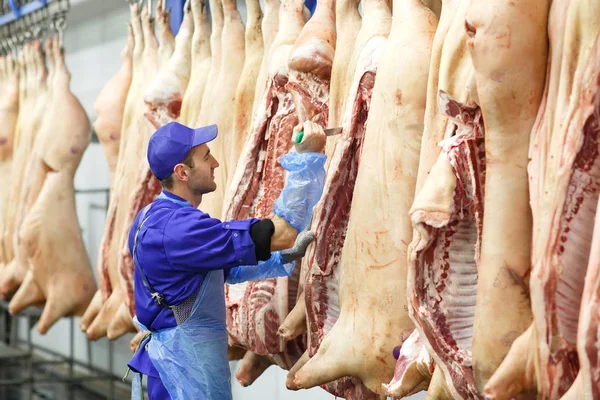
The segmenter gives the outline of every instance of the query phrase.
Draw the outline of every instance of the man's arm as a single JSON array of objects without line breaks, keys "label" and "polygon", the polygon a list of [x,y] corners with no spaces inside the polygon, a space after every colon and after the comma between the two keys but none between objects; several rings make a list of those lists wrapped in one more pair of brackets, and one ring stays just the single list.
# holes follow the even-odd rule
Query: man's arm
[{"label": "man's arm", "polygon": [[286,184],[275,204],[274,212],[275,216],[271,218],[274,228],[274,232],[271,238],[270,246],[272,252],[292,248],[298,234],[308,226],[312,217],[313,208],[320,198],[323,190],[325,175],[324,165],[325,161],[325,156],[321,154],[326,142],[326,137],[321,127],[309,120],[295,127],[293,138],[296,153],[289,153],[280,158],[280,163],[288,172]]}]

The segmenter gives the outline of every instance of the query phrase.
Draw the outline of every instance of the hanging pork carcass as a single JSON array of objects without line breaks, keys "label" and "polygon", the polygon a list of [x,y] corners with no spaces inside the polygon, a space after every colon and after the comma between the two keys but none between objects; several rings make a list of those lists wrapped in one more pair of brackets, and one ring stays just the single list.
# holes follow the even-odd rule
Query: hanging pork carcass
[{"label": "hanging pork carcass", "polygon": [[[388,36],[386,31],[377,31],[390,15],[384,3],[372,4],[373,10],[363,9],[363,33],[370,28],[370,39],[361,47],[342,125],[345,129],[337,143],[329,166],[325,193],[321,212],[346,215],[329,215],[323,222],[320,238],[338,242],[336,229],[345,229],[344,219],[348,219],[347,230],[339,245],[324,247],[329,263],[316,263],[310,273],[314,279],[305,285],[305,299],[313,314],[311,324],[318,324],[310,330],[311,340],[316,340],[314,354],[295,374],[294,383],[297,387],[309,387],[346,377],[326,386],[327,390],[349,399],[379,398],[386,393],[383,385],[392,379],[395,365],[393,349],[410,335],[414,327],[406,311],[406,253],[412,230],[407,212],[412,202],[417,173],[432,43],[437,23],[436,15],[421,2],[397,0],[393,5],[394,12]],[[340,210],[340,198],[353,201],[346,210]],[[322,274],[321,290],[315,291],[317,271]],[[353,170],[345,178],[341,171],[346,169]],[[323,252],[316,250],[313,257],[322,257]],[[366,85],[365,77],[371,77],[371,86]],[[319,296],[308,296],[310,289]],[[333,268],[330,276],[322,272]],[[354,194],[349,193],[355,180]],[[372,96],[364,94],[372,89]],[[351,115],[354,122],[348,124]]]}]

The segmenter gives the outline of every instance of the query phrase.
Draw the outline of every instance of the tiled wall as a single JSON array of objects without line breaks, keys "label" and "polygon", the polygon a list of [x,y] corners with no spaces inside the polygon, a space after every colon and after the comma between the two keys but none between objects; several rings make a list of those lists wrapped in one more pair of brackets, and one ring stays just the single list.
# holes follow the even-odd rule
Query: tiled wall
[{"label": "tiled wall", "polygon": [[[127,3],[122,0],[79,0],[70,12],[68,20],[69,26],[65,33],[64,40],[67,64],[71,74],[71,88],[82,103],[91,121],[95,120],[94,102],[101,88],[118,69],[120,64],[119,54],[125,44],[129,14]],[[252,400],[256,399],[267,400],[308,399],[321,400],[334,398],[319,388],[306,391],[292,392],[285,389],[285,380],[286,372],[277,367],[270,367],[251,387],[243,388],[233,379],[234,399]],[[76,199],[79,219],[91,262],[95,267],[104,225],[105,213],[101,208],[106,205],[106,197],[102,194],[78,194]],[[86,152],[75,177],[75,188],[80,189],[103,189],[108,187],[109,178],[107,165],[99,144],[91,144]],[[85,335],[78,329],[79,319],[74,318],[75,357],[84,362],[91,362],[102,369],[108,369],[109,343],[105,338],[90,344]],[[69,347],[67,339],[71,328],[68,319],[60,320],[44,337],[39,335],[33,329],[33,340],[37,343],[68,355]],[[127,335],[113,343],[113,373],[122,376],[125,372],[125,366],[131,355],[128,344],[133,335]],[[238,7],[245,21],[245,4],[238,0]],[[231,362],[233,377],[237,368],[237,362]],[[421,393],[413,399],[424,399]]]}]

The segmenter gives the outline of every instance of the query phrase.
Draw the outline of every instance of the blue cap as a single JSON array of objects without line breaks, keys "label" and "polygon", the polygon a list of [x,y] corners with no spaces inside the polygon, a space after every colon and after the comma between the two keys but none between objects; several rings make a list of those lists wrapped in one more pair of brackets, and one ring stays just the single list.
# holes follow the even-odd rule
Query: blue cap
[{"label": "blue cap", "polygon": [[169,122],[158,129],[150,138],[148,147],[147,156],[150,168],[153,173],[159,180],[163,180],[172,174],[176,165],[182,162],[193,147],[209,142],[216,138],[218,131],[216,124],[204,127],[193,129],[176,122]]}]

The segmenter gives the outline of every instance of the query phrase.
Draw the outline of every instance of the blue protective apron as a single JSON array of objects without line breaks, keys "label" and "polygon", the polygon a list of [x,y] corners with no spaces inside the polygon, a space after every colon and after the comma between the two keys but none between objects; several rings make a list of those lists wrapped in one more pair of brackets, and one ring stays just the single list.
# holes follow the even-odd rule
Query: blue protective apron
[{"label": "blue protective apron", "polygon": [[[232,400],[230,372],[227,354],[228,338],[226,328],[226,314],[224,290],[224,270],[209,271],[200,287],[197,296],[185,321],[175,327],[152,332],[146,348],[152,363],[159,373],[161,380],[173,400]],[[137,244],[137,236],[142,226],[146,222],[145,215],[151,205],[142,210],[141,222],[136,233],[133,258],[135,266],[147,290],[149,290],[156,304],[169,308],[175,308],[166,303],[163,296],[152,288],[137,260],[136,254]],[[141,375],[135,373],[132,386],[132,399],[139,399],[141,395]],[[161,193],[159,197],[179,204],[189,205],[189,203],[170,198]],[[143,330],[150,330],[134,318],[134,322]]]}]

